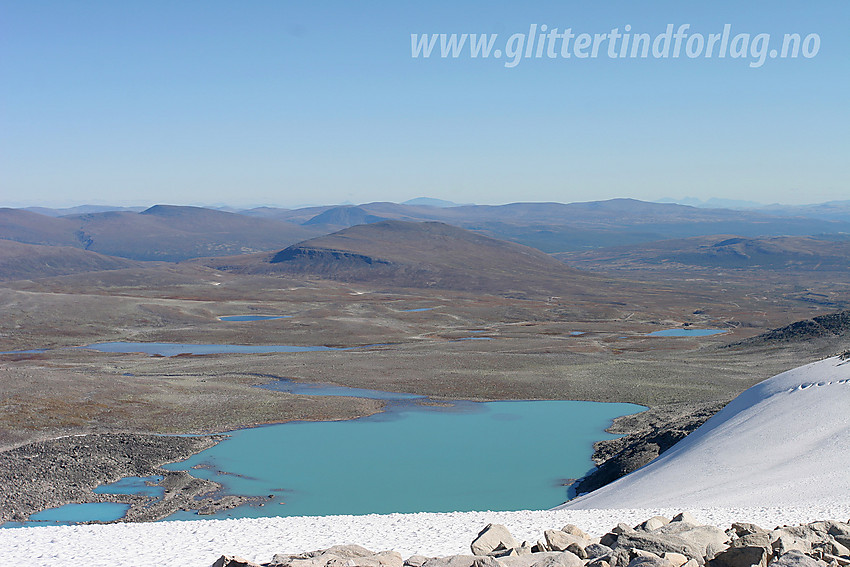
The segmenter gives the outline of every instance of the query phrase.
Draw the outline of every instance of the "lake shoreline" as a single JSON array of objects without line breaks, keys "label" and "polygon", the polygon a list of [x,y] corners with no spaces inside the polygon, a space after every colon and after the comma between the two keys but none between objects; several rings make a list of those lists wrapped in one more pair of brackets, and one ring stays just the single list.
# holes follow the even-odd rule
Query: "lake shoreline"
[{"label": "lake shoreline", "polygon": [[[200,510],[207,514],[248,503],[265,504],[257,498],[215,494],[221,487],[218,483],[193,476],[190,472],[167,470],[162,465],[181,461],[212,447],[228,436],[222,433],[193,436],[159,435],[140,433],[90,433],[33,442],[0,452],[0,485],[16,487],[0,499],[0,523],[22,521],[34,513],[68,504],[100,502],[117,502],[131,505],[125,517],[105,523],[143,522],[160,520],[179,510]],[[644,450],[653,441],[646,436],[647,429],[657,430],[660,422],[675,422],[693,408],[689,406],[665,412],[656,408],[616,418],[606,431],[626,436],[617,439],[597,442],[593,458],[597,467],[586,479],[603,470],[606,461],[610,461],[608,470],[621,454],[652,454]],[[166,488],[168,497],[154,503],[151,498],[135,495],[95,494],[93,488],[129,476],[145,476],[160,475],[166,477],[159,485]],[[611,443],[618,443],[619,452],[610,454]],[[84,466],[67,467],[68,460]],[[254,427],[273,424],[255,424]]]},{"label": "lake shoreline", "polygon": [[[217,485],[191,476],[186,473],[166,471],[160,467],[168,463],[182,460],[212,447],[224,439],[225,435],[178,436],[129,433],[93,433],[33,442],[0,453],[0,485],[15,487],[0,494],[0,523],[24,521],[34,513],[68,504],[110,502],[128,504],[132,507],[120,521],[152,521],[164,517],[184,506],[200,504],[211,508],[238,505],[232,498],[218,499],[206,495],[218,489]],[[148,476],[161,475],[165,477],[161,484],[167,492],[161,501],[148,508],[152,498],[146,496],[132,495],[98,494],[92,491],[98,486],[131,476]]]}]

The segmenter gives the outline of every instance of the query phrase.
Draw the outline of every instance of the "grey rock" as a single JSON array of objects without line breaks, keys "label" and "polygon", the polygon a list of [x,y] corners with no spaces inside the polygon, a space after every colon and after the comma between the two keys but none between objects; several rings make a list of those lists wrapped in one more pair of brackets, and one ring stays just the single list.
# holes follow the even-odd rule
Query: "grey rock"
[{"label": "grey rock", "polygon": [[425,556],[419,555],[414,555],[405,560],[404,565],[406,567],[422,567],[430,558]]},{"label": "grey rock", "polygon": [[771,534],[771,542],[772,552],[775,557],[779,557],[791,551],[799,551],[803,553],[810,553],[812,550],[813,541],[810,534],[787,527],[775,530]]},{"label": "grey rock", "polygon": [[473,555],[487,555],[495,551],[505,550],[521,546],[519,542],[512,536],[505,526],[498,524],[488,524],[478,535],[472,543],[470,547]]},{"label": "grey rock", "polygon": [[755,524],[749,523],[732,523],[732,529],[738,537],[743,537],[747,535],[760,534],[768,534],[768,531],[762,528]]},{"label": "grey rock", "polygon": [[543,552],[539,553],[522,555],[516,555],[508,557],[500,558],[498,560],[502,567],[531,567],[537,563],[548,557],[553,557],[560,556],[562,552]]},{"label": "grey rock", "polygon": [[768,548],[759,546],[750,546],[748,547],[732,547],[718,554],[707,563],[707,567],[766,567],[770,557]]},{"label": "grey rock", "polygon": [[635,527],[636,530],[651,531],[664,526],[670,523],[670,520],[662,516],[655,516],[648,519]]},{"label": "grey rock", "polygon": [[672,564],[667,560],[657,556],[650,556],[639,556],[634,558],[628,565],[628,567],[672,567]]},{"label": "grey rock", "polygon": [[841,556],[850,557],[850,547],[841,543],[834,539],[833,539],[825,544],[826,552],[834,555]]},{"label": "grey rock", "polygon": [[660,555],[666,552],[680,553],[688,557],[701,561],[703,556],[703,550],[699,547],[674,534],[658,534],[654,532],[636,532],[632,534],[619,534],[610,546],[613,550],[624,549],[640,549]]},{"label": "grey rock", "polygon": [[237,556],[229,556],[223,555],[213,563],[211,567],[260,567],[262,566]]},{"label": "grey rock", "polygon": [[744,535],[741,537],[731,540],[730,545],[732,547],[763,547],[771,550],[773,538],[769,532],[765,532],[763,533],[752,533]]},{"label": "grey rock", "polygon": [[532,546],[532,553],[538,553],[550,551],[549,550],[545,540],[538,540],[537,543]]},{"label": "grey rock", "polygon": [[523,542],[520,546],[512,548],[506,550],[494,551],[490,553],[490,555],[499,558],[516,556],[521,555],[528,555],[532,553],[532,545],[528,542]]},{"label": "grey rock", "polygon": [[423,564],[423,567],[488,567],[488,565],[483,565],[477,562],[483,559],[487,559],[493,563],[489,563],[489,567],[498,567],[499,564],[495,558],[489,557],[484,557],[468,555],[454,555],[454,556],[431,558]]},{"label": "grey rock", "polygon": [[583,567],[583,562],[578,556],[568,551],[561,552],[549,555],[532,564],[532,567]]},{"label": "grey rock", "polygon": [[275,555],[268,567],[324,567],[327,562],[332,556],[323,558],[319,557],[305,557],[303,554],[294,556],[290,555],[276,554]]},{"label": "grey rock", "polygon": [[304,559],[324,557],[352,558],[357,557],[366,557],[374,555],[376,553],[358,545],[336,545],[326,549],[312,551],[289,556],[284,556],[294,559]]},{"label": "grey rock", "polygon": [[589,540],[590,539],[589,535],[582,530],[578,527],[572,524],[568,524],[561,528],[561,531],[565,532],[572,535],[576,536],[585,540]]},{"label": "grey rock", "polygon": [[604,558],[600,557],[592,560],[592,561],[587,563],[585,567],[611,567],[609,563]]},{"label": "grey rock", "polygon": [[594,543],[589,545],[584,548],[586,554],[588,559],[593,559],[607,555],[612,554],[612,550],[610,547],[600,544]]},{"label": "grey rock", "polygon": [[798,550],[791,550],[781,556],[774,559],[769,565],[771,567],[826,567],[827,563],[816,560],[806,555],[802,552]]},{"label": "grey rock", "polygon": [[632,558],[629,548],[622,548],[614,550],[608,560],[611,566],[612,567],[626,567],[630,562]]},{"label": "grey rock", "polygon": [[566,551],[573,553],[581,559],[587,559],[587,555],[583,547],[576,543],[572,543],[567,547]]},{"label": "grey rock", "polygon": [[608,533],[602,536],[600,539],[601,544],[609,547],[613,547],[613,543],[617,541],[617,537],[622,534],[631,534],[637,531],[623,523],[620,523]]},{"label": "grey rock", "polygon": [[683,522],[688,523],[694,525],[698,525],[699,523],[689,512],[683,511],[672,518],[671,522]]},{"label": "grey rock", "polygon": [[688,562],[688,558],[684,555],[679,553],[671,552],[666,552],[662,554],[663,558],[667,560],[675,567],[680,567]]},{"label": "grey rock", "polygon": [[727,542],[729,537],[724,531],[713,526],[693,526],[685,522],[673,522],[652,532],[653,535],[674,535],[684,540],[693,546],[696,550],[697,555],[688,555],[697,559],[704,557],[710,558],[728,548]]},{"label": "grey rock", "polygon": [[660,556],[654,553],[647,551],[639,549],[630,549],[629,554],[630,562],[637,558],[645,558],[660,559]]},{"label": "grey rock", "polygon": [[571,546],[576,546],[582,549],[589,543],[586,539],[582,538],[560,530],[545,530],[544,536],[548,550],[555,551],[565,551]]},{"label": "grey rock", "polygon": [[823,561],[829,561],[831,565],[838,565],[839,567],[843,567],[850,566],[850,557],[843,557],[837,556],[830,554],[823,554]]}]

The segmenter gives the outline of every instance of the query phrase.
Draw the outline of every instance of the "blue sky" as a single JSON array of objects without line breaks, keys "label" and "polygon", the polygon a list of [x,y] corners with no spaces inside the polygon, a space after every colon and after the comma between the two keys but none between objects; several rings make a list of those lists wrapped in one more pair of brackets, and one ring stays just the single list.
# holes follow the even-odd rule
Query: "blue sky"
[{"label": "blue sky", "polygon": [[[459,202],[578,201],[625,197],[647,199],[688,196],[800,203],[850,198],[850,37],[850,2],[603,1],[513,2],[197,1],[0,1],[0,205],[153,204],[294,205],[405,199],[425,195]],[[750,68],[753,58],[527,59],[508,69],[504,59],[411,57],[411,33],[499,33],[498,47],[513,33],[527,32],[531,24],[594,34],[630,25],[635,33],[661,34],[668,24],[690,24],[690,33],[715,34],[731,23],[733,33],[770,33],[772,47],[785,33],[818,34],[821,48],[813,58],[767,59],[760,68]]]}]

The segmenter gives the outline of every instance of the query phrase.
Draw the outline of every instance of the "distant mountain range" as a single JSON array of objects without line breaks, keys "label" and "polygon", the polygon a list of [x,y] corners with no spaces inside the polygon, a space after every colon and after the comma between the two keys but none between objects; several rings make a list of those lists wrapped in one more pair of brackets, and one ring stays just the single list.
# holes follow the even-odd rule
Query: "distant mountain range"
[{"label": "distant mountain range", "polygon": [[554,255],[573,266],[582,268],[631,269],[643,267],[692,270],[696,268],[796,270],[819,271],[850,271],[850,235],[845,236],[835,235],[818,238],[797,236],[785,237],[747,238],[729,235],[712,236],[666,240],[643,244],[605,248],[586,252],[559,253]]},{"label": "distant mountain range", "polygon": [[279,221],[248,217],[244,215],[196,207],[157,205],[141,212],[115,211],[52,217],[18,209],[0,209],[0,238],[30,244],[69,246],[108,255],[137,260],[179,261],[195,257],[253,252],[278,248],[322,233],[323,231]]},{"label": "distant mountain range", "polygon": [[[182,261],[187,259],[282,251],[290,246],[332,246],[310,240],[353,227],[396,221],[411,223],[441,223],[493,239],[525,245],[547,253],[560,253],[560,258],[577,266],[675,263],[682,266],[797,267],[808,269],[846,269],[847,237],[850,232],[850,201],[800,207],[773,207],[757,210],[715,209],[623,199],[576,203],[516,203],[504,205],[460,205],[418,197],[404,204],[381,202],[353,205],[311,207],[293,210],[264,207],[235,212],[200,207],[157,205],[141,211],[90,205],[61,210],[0,209],[0,240],[43,246],[60,246],[136,261]],[[5,247],[3,253],[12,262],[21,262],[20,248]],[[81,268],[102,265],[91,257],[67,255],[79,259]],[[30,273],[34,266],[14,268],[9,262],[2,268],[10,273]],[[402,248],[413,259],[415,246]],[[380,246],[389,250],[394,243],[384,242]],[[380,237],[385,233],[376,230],[371,236]],[[383,252],[375,256],[387,259]]]}]

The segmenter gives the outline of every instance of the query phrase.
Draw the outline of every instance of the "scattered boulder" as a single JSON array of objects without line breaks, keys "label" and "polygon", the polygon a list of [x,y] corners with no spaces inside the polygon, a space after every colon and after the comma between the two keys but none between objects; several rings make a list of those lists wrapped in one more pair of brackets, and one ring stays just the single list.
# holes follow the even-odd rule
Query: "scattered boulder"
[{"label": "scattered boulder", "polygon": [[488,524],[478,535],[472,543],[470,547],[473,555],[479,556],[488,555],[495,551],[501,551],[510,549],[520,547],[519,543],[510,533],[505,526],[498,524]]},{"label": "scattered boulder", "polygon": [[781,556],[776,558],[770,563],[770,567],[827,567],[826,563],[821,561],[815,560],[799,550],[791,550]]},{"label": "scattered boulder", "polygon": [[768,531],[760,527],[755,524],[749,523],[732,523],[732,530],[737,537],[743,537],[747,535],[758,534],[767,534]]},{"label": "scattered boulder", "polygon": [[684,555],[679,553],[673,552],[666,552],[662,554],[662,557],[671,563],[675,567],[681,567],[688,562],[688,558]]},{"label": "scattered boulder", "polygon": [[770,556],[769,549],[765,547],[757,546],[743,546],[739,547],[732,547],[718,554],[706,564],[709,567],[767,567]]},{"label": "scattered boulder", "polygon": [[499,563],[495,558],[487,556],[456,555],[455,556],[432,558],[425,562],[422,567],[499,567]]},{"label": "scattered boulder", "polygon": [[654,555],[648,555],[646,556],[638,556],[629,562],[628,567],[672,567],[672,564],[667,560],[661,557]]},{"label": "scattered boulder", "polygon": [[580,538],[584,540],[589,540],[590,536],[578,527],[572,524],[568,524],[561,528],[561,531],[575,536]]},{"label": "scattered boulder", "polygon": [[585,547],[584,549],[588,559],[593,559],[607,555],[611,554],[613,550],[609,547],[601,544],[602,543],[592,543]]},{"label": "scattered boulder", "polygon": [[674,516],[671,522],[683,522],[688,523],[694,525],[698,525],[698,522],[688,511],[684,511]]},{"label": "scattered boulder", "polygon": [[664,526],[670,523],[670,520],[662,516],[654,516],[635,527],[635,530],[652,531],[659,528]]},{"label": "scattered boulder", "polygon": [[261,566],[237,556],[231,556],[223,555],[213,563],[211,567],[261,567]]},{"label": "scattered boulder", "polygon": [[558,530],[544,530],[543,539],[533,544],[527,541],[520,544],[502,524],[488,524],[469,546],[474,554],[443,557],[413,556],[404,561],[401,555],[393,551],[374,552],[358,545],[341,545],[322,550],[292,555],[275,555],[271,562],[261,566],[235,556],[221,556],[212,567],[850,567],[850,523],[823,521],[797,526],[785,526],[769,531],[750,523],[735,523],[726,531],[707,525],[699,525],[690,513],[682,512],[669,521],[661,516],[650,518],[634,527],[621,523],[601,538],[593,538],[571,523]]},{"label": "scattered boulder", "polygon": [[581,550],[581,553],[584,554],[584,549],[589,543],[586,539],[566,532],[561,530],[545,530],[544,535],[548,551],[565,551],[572,546]]}]

